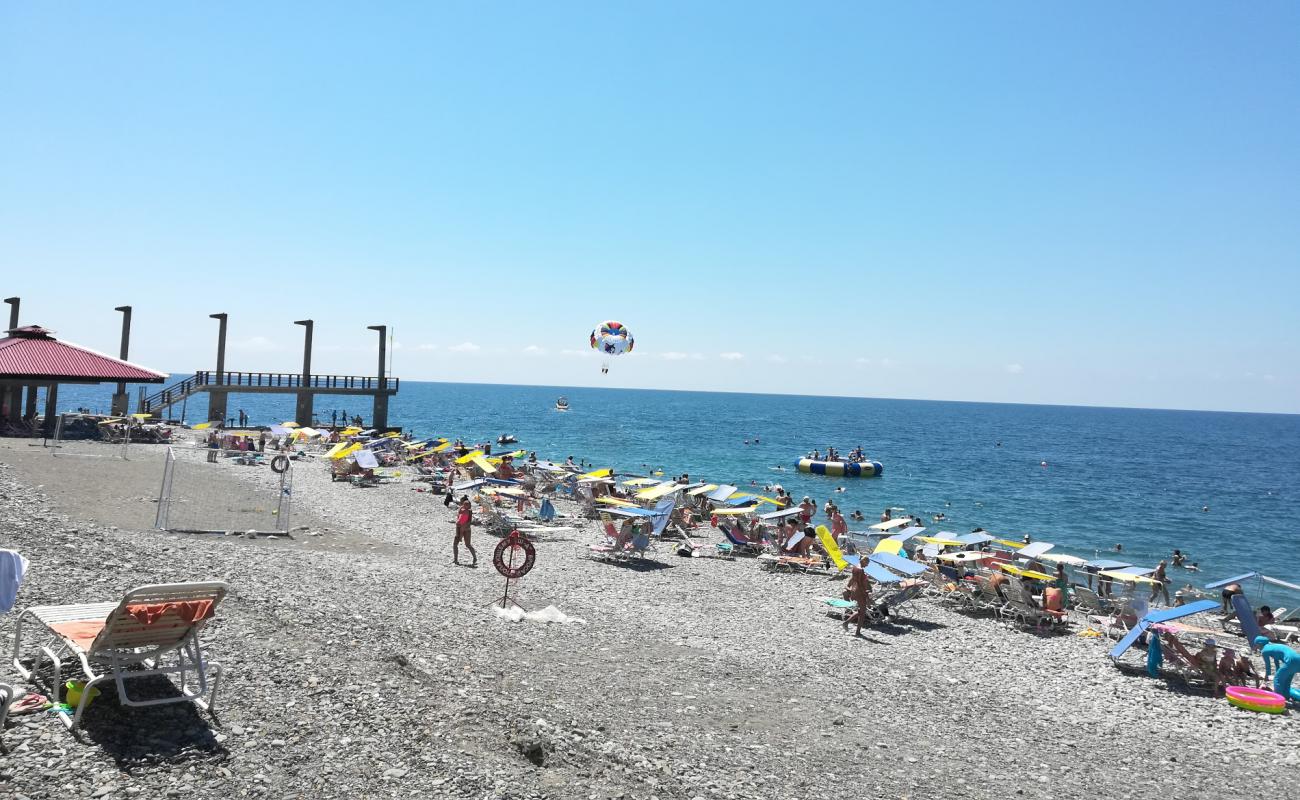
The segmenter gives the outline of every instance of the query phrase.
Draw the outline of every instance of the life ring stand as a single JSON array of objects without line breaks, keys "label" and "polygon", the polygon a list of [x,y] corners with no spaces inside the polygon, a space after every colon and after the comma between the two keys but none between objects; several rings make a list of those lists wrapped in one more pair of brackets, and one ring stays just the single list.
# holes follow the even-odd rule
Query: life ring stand
[{"label": "life ring stand", "polygon": [[273,472],[277,474],[282,474],[289,469],[289,459],[283,455],[276,455],[271,461],[270,467]]}]

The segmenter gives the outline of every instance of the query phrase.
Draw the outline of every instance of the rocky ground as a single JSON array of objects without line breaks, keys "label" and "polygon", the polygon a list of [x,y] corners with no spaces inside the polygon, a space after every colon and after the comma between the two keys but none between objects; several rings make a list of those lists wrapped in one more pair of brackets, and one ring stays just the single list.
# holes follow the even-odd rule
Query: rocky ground
[{"label": "rocky ground", "polygon": [[[18,606],[113,599],[143,583],[222,578],[233,588],[203,637],[226,672],[214,718],[183,705],[123,710],[109,686],[88,713],[82,744],[48,714],[13,718],[2,736],[9,753],[0,757],[0,797],[546,797],[551,798],[1126,797],[1293,796],[1300,787],[1300,731],[1294,714],[1278,717],[1235,711],[1223,701],[1118,670],[1105,658],[1106,643],[1067,634],[1046,639],[919,601],[912,616],[854,639],[818,609],[814,599],[839,589],[825,577],[765,574],[750,560],[682,559],[663,546],[639,569],[582,559],[595,534],[590,527],[543,542],[522,594],[528,606],[554,605],[587,624],[508,623],[485,608],[502,586],[488,555],[496,540],[476,533],[480,568],[451,565],[451,511],[405,482],[365,490],[331,482],[320,464],[297,467],[292,538],[266,539],[151,531],[163,450],[137,447],[130,461],[60,457],[12,441],[0,443],[0,547],[17,549],[33,561]],[[262,503],[274,478],[267,469],[204,464],[198,450],[180,452],[233,502],[251,508]],[[0,616],[0,646],[11,648],[15,613]]]}]

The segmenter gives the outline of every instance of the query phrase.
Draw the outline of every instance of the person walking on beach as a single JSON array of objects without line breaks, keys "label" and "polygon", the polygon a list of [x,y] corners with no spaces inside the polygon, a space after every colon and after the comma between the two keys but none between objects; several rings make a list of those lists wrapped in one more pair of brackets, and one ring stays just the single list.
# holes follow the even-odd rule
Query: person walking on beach
[{"label": "person walking on beach", "polygon": [[459,565],[459,546],[462,540],[469,551],[473,559],[470,567],[477,567],[477,555],[471,543],[472,507],[468,495],[461,496],[457,514],[455,536],[453,543],[453,563]]},{"label": "person walking on beach", "polygon": [[844,598],[855,602],[857,606],[853,614],[844,620],[843,628],[846,632],[850,624],[856,623],[855,636],[860,637],[862,628],[871,600],[870,581],[861,566],[854,566],[851,570],[850,578],[844,592]]},{"label": "person walking on beach", "polygon": [[1153,587],[1149,600],[1149,602],[1154,603],[1158,594],[1163,594],[1164,602],[1167,606],[1172,604],[1168,590],[1169,580],[1166,573],[1167,567],[1165,560],[1161,560],[1151,578],[1156,582]]}]

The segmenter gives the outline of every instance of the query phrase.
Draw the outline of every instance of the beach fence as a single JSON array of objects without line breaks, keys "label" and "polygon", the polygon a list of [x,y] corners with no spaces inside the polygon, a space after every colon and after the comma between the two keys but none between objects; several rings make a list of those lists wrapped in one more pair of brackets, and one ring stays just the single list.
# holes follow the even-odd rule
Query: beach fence
[{"label": "beach fence", "polygon": [[[44,442],[44,446],[49,447],[53,456],[91,458],[104,458],[128,460],[131,441],[131,425],[115,426],[103,426],[104,430],[98,430],[101,426],[80,414],[64,414],[56,417],[53,438]],[[88,452],[84,450],[73,451],[65,446],[65,442],[74,441],[102,441],[112,446],[104,448],[94,447],[95,452]]]},{"label": "beach fence", "polygon": [[214,480],[214,464],[177,458],[174,449],[168,446],[157,506],[155,528],[159,530],[194,533],[250,533],[262,535],[288,535],[292,511],[293,481],[292,462],[275,460],[272,467],[277,479],[270,482],[253,482]]}]

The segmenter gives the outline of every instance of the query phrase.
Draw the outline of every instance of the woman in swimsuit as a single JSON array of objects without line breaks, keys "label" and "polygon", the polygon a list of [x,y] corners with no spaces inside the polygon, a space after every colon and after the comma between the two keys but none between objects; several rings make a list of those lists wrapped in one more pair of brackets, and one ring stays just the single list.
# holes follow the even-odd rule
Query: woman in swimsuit
[{"label": "woman in swimsuit", "polygon": [[472,507],[467,494],[461,498],[457,514],[455,533],[453,544],[453,562],[459,566],[459,546],[462,540],[472,556],[473,560],[470,566],[474,567],[477,563],[477,554],[471,544]]}]

